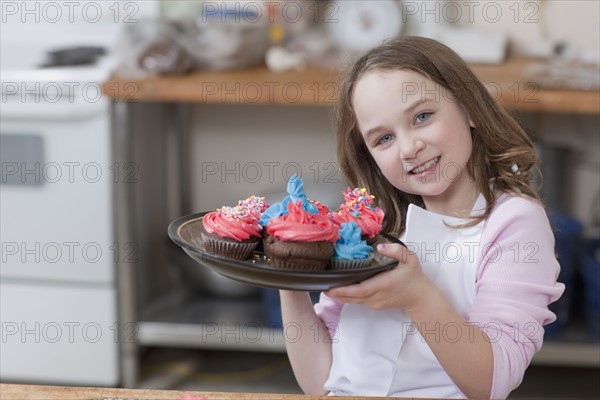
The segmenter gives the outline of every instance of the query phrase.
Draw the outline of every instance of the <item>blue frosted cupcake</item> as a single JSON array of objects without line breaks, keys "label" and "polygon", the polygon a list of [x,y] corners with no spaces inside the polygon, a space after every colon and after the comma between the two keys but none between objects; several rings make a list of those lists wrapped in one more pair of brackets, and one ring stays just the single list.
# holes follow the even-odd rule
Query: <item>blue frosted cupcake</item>
[{"label": "blue frosted cupcake", "polygon": [[362,233],[356,222],[352,222],[342,223],[339,232],[340,237],[336,242],[334,246],[334,255],[331,260],[331,270],[346,270],[363,268],[369,265],[373,259],[373,248],[365,243],[367,242],[361,239]]},{"label": "blue frosted cupcake", "polygon": [[318,206],[308,200],[305,194],[303,184],[303,180],[295,174],[290,179],[287,185],[287,189],[288,195],[280,202],[274,203],[263,212],[258,223],[264,227],[268,225],[271,219],[277,217],[285,215],[288,213],[288,204],[293,203],[302,202],[302,209],[312,214],[319,214],[320,212]]}]

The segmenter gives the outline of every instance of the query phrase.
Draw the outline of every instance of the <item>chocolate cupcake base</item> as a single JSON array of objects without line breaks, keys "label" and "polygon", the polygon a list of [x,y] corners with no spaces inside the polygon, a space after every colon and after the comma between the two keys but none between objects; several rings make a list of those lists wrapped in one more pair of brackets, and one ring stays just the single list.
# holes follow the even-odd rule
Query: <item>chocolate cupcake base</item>
[{"label": "chocolate cupcake base", "polygon": [[378,238],[378,234],[373,237],[372,238],[367,235],[362,235],[361,238],[362,240],[366,241],[367,244],[372,246],[373,245],[377,242]]},{"label": "chocolate cupcake base", "polygon": [[304,270],[317,271],[326,270],[330,259],[333,254],[333,243],[327,241],[311,242],[281,241],[272,236],[268,236],[263,243],[265,252],[267,256],[271,261],[271,265],[278,268],[294,270]]}]

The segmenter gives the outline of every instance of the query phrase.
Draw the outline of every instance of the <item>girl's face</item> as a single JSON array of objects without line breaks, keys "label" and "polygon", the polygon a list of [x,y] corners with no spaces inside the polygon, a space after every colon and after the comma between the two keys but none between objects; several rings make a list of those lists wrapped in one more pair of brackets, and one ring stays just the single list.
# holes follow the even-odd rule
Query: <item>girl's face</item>
[{"label": "girl's face", "polygon": [[455,215],[457,210],[470,210],[478,192],[475,182],[469,175],[466,167],[472,151],[471,122],[467,114],[449,91],[421,74],[409,70],[389,71],[374,70],[366,73],[357,82],[353,96],[353,103],[359,128],[367,147],[384,176],[398,189],[404,192],[422,196],[427,209],[447,215]]}]

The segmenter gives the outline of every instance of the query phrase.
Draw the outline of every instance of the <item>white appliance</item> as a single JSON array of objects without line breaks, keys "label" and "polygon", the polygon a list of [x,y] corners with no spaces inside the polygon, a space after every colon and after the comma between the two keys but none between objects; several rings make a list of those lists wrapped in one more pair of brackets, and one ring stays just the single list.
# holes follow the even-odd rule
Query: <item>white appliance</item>
[{"label": "white appliance", "polygon": [[[2,173],[0,187],[0,237],[2,246],[0,272],[0,317],[2,337],[0,343],[0,379],[4,382],[16,382],[113,386],[119,383],[119,335],[122,331],[118,324],[115,259],[131,255],[125,243],[114,243],[112,195],[113,182],[123,179],[124,167],[112,164],[109,101],[99,90],[116,64],[110,52],[91,65],[40,68],[47,50],[82,45],[105,46],[109,51],[114,45],[121,26],[110,20],[94,24],[76,19],[59,24],[35,20],[35,3],[11,2],[14,7],[29,7],[30,14],[3,14],[1,54],[2,103],[0,128]],[[39,11],[44,9],[45,2],[36,2]]]}]

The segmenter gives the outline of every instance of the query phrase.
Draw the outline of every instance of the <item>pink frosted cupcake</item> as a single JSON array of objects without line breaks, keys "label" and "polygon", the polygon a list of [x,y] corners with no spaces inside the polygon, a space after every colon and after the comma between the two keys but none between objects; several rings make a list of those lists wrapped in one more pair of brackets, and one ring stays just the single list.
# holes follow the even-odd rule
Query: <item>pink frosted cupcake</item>
[{"label": "pink frosted cupcake", "polygon": [[356,188],[354,189],[348,188],[346,192],[342,192],[346,202],[340,205],[339,211],[330,214],[331,219],[337,224],[341,226],[342,223],[349,222],[355,222],[361,230],[363,239],[370,244],[375,243],[377,234],[382,230],[382,225],[384,217],[384,213],[381,208],[374,206],[374,196],[369,194],[365,188]]},{"label": "pink frosted cupcake", "polygon": [[339,236],[335,225],[328,216],[320,214],[313,214],[304,210],[302,201],[287,203],[288,213],[271,219],[267,227],[268,236],[264,239],[264,246],[266,254],[271,260],[272,265],[279,268],[305,270],[325,270],[333,253],[333,246]]},{"label": "pink frosted cupcake", "polygon": [[207,214],[203,218],[203,225],[204,231],[201,235],[205,248],[208,252],[240,260],[244,260],[250,257],[257,246],[260,240],[262,227],[259,224],[255,214],[247,207],[238,206],[236,207],[223,207]]}]

